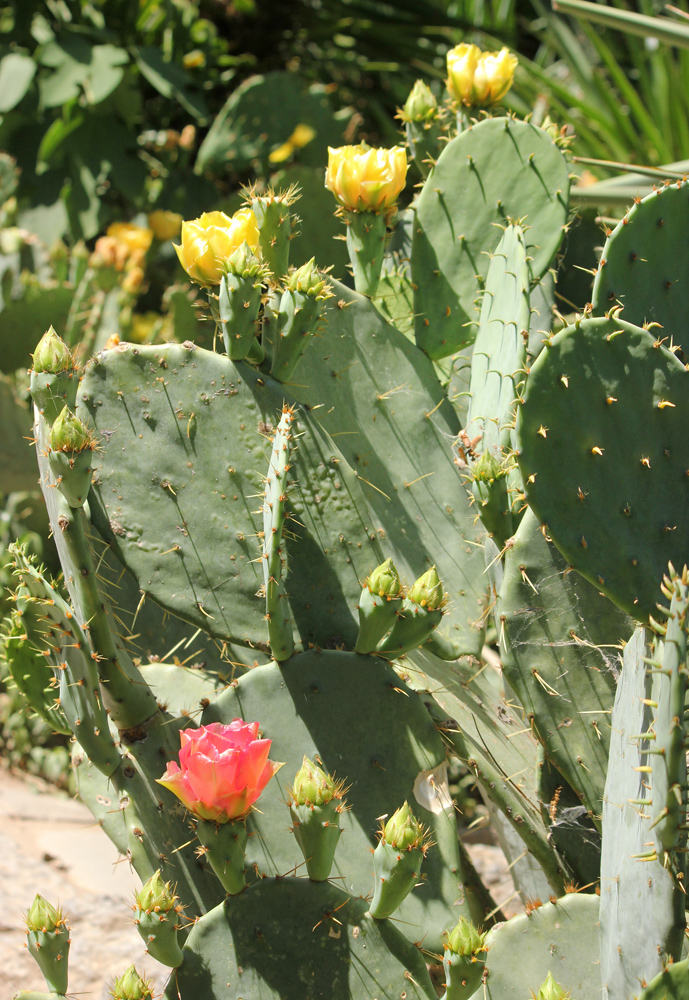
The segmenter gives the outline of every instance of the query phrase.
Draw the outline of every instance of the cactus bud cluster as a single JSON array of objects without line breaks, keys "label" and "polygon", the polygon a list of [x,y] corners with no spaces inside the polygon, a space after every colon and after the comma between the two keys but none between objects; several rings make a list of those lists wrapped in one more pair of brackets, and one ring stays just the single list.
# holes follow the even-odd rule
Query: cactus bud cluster
[{"label": "cactus bud cluster", "polygon": [[78,385],[78,373],[74,359],[68,347],[51,326],[39,341],[33,354],[33,365],[30,377],[30,391],[34,403],[49,424],[55,420],[65,404],[73,408],[75,404]]},{"label": "cactus bud cluster", "polygon": [[556,982],[550,970],[545,980],[536,994],[531,994],[533,1000],[570,1000],[571,992],[565,990],[560,984]]},{"label": "cactus bud cluster", "polygon": [[309,261],[288,275],[286,287],[289,291],[303,293],[312,298],[320,300],[332,297],[333,293],[331,286],[325,277],[319,271],[315,263],[313,256]]},{"label": "cactus bud cluster", "polygon": [[486,933],[481,933],[467,918],[461,917],[457,925],[446,937],[444,945],[445,950],[443,962],[446,979],[446,1000],[467,1000],[474,995],[480,984],[485,967]]},{"label": "cactus bud cluster", "polygon": [[414,816],[409,804],[406,800],[396,811],[383,827],[381,833],[381,842],[389,845],[399,851],[422,848],[426,834],[423,826]]},{"label": "cactus bud cluster", "polygon": [[37,963],[50,990],[60,995],[66,994],[68,985],[68,958],[70,942],[69,931],[61,909],[54,906],[38,893],[26,914],[27,948]]},{"label": "cactus bud cluster", "polygon": [[406,800],[381,828],[379,842],[374,852],[373,859],[375,882],[374,894],[370,910],[371,916],[378,919],[389,917],[399,906],[416,884],[423,859],[430,846],[427,831],[414,815]]},{"label": "cactus bud cluster", "polygon": [[49,438],[50,450],[48,456],[51,471],[57,482],[57,486],[71,507],[76,508],[83,506],[90,488],[92,469],[92,452],[94,445],[94,439],[84,424],[66,405],[50,429]]},{"label": "cactus bud cluster", "polygon": [[68,347],[56,333],[51,325],[48,330],[40,340],[33,354],[33,372],[40,373],[56,374],[72,369],[75,365]]},{"label": "cactus bud cluster", "polygon": [[178,940],[178,932],[180,928],[177,918],[182,909],[177,904],[178,899],[169,883],[164,883],[159,869],[134,896],[135,923],[140,934],[146,944],[148,952],[154,958],[164,964],[174,968],[181,964],[183,957]]},{"label": "cactus bud cluster", "polygon": [[373,570],[366,582],[368,588],[370,593],[389,600],[400,597],[402,593],[402,586],[399,574],[390,557]]},{"label": "cactus bud cluster", "polygon": [[50,448],[56,452],[63,452],[78,453],[93,447],[93,442],[88,430],[81,420],[66,405],[51,427],[49,438]]},{"label": "cactus bud cluster", "polygon": [[322,768],[305,756],[302,764],[289,790],[289,802],[293,825],[293,832],[304,857],[308,876],[315,881],[325,881],[329,877],[337,845],[342,831],[340,827],[340,816],[345,807],[344,798],[345,789],[343,782],[337,781]]},{"label": "cactus bud cluster", "polygon": [[115,979],[110,989],[111,1000],[153,1000],[153,984],[139,975],[133,964],[122,976]]},{"label": "cactus bud cluster", "polygon": [[435,565],[427,572],[417,579],[408,592],[407,596],[409,600],[429,610],[438,610],[444,602],[444,592]]},{"label": "cactus bud cluster", "polygon": [[415,83],[400,114],[401,119],[405,122],[416,123],[425,123],[434,119],[438,113],[438,104],[435,97],[425,82],[419,78]]}]

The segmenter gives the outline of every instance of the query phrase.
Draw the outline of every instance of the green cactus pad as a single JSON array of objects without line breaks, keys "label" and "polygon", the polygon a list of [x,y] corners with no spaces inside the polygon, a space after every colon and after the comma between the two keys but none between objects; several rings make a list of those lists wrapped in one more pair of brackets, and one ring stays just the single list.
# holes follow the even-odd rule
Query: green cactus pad
[{"label": "green cactus pad", "polygon": [[[666,599],[671,594],[666,632],[662,641],[657,639],[654,652],[652,699],[658,706],[654,723],[652,727],[655,737],[649,749],[651,768],[652,826],[657,855],[664,863],[671,865],[673,858],[680,857],[686,845],[686,801],[687,797],[686,728],[684,722],[684,709],[687,684],[687,614],[689,599],[689,573],[686,568],[680,577],[671,569],[664,581]],[[683,860],[679,865],[680,872],[685,868]]]},{"label": "green cactus pad", "polygon": [[598,897],[594,895],[570,894],[553,903],[546,903],[529,913],[515,917],[490,931],[486,940],[488,973],[486,983],[476,991],[472,1000],[510,1000],[518,997],[528,998],[531,993],[536,993],[550,971],[558,983],[576,999],[597,997],[600,993],[600,972],[598,960]]},{"label": "green cactus pad", "polygon": [[538,779],[541,763],[538,744],[525,726],[521,711],[505,698],[490,671],[467,657],[452,663],[443,662],[423,647],[410,655],[409,675],[414,688],[430,692],[434,700],[427,703],[437,727],[453,753],[474,773],[487,797],[505,814],[511,827],[540,865],[552,889],[559,895],[564,891],[564,882],[569,872],[549,842],[539,800]]},{"label": "green cactus pad", "polygon": [[610,317],[582,321],[556,335],[533,363],[518,421],[519,459],[529,503],[569,563],[639,622],[657,613],[660,583],[670,561],[680,567],[689,560],[689,442],[684,431],[689,417],[689,371],[648,332]]},{"label": "green cactus pad", "polygon": [[505,572],[496,608],[504,676],[519,699],[547,753],[592,815],[599,816],[607,766],[610,735],[609,716],[614,696],[618,647],[632,633],[632,621],[578,574],[570,572],[564,558],[543,535],[534,513],[527,510],[505,558]]},{"label": "green cactus pad", "polygon": [[327,772],[350,787],[347,796],[348,809],[339,816],[344,832],[337,847],[331,876],[356,895],[365,896],[373,887],[372,850],[381,814],[391,815],[407,799],[419,821],[429,827],[434,846],[428,851],[423,868],[426,879],[399,908],[400,927],[413,941],[423,938],[429,947],[440,947],[440,934],[462,913],[472,916],[464,897],[454,817],[449,797],[438,805],[423,796],[430,786],[431,772],[445,764],[445,748],[419,696],[409,689],[389,665],[377,657],[342,652],[314,650],[295,656],[279,667],[275,664],[254,669],[220,695],[204,712],[200,721],[229,723],[233,718],[260,719],[263,735],[273,740],[271,758],[286,763],[262,793],[257,810],[247,820],[250,831],[246,857],[247,879],[261,874],[282,875],[296,868],[303,873],[303,857],[289,826],[289,782],[302,764],[304,754],[320,762]]},{"label": "green cactus pad", "polygon": [[[264,610],[255,595],[262,582],[258,508],[270,445],[268,440],[285,400],[284,388],[248,366],[235,367],[228,358],[189,345],[116,349],[96,359],[86,374],[80,399],[103,442],[102,453],[94,456],[94,481],[90,502],[95,524],[145,591],[164,607],[221,639],[233,638],[242,643],[266,644]],[[296,482],[290,493],[290,531],[286,546],[290,572],[287,583],[292,614],[302,639],[323,645],[356,642],[355,608],[364,576],[383,556],[372,532],[360,488],[334,444],[316,421],[301,409],[294,416],[302,435],[292,474]]]},{"label": "green cactus pad", "polygon": [[500,462],[511,446],[516,400],[525,377],[524,370],[530,319],[529,286],[530,279],[525,239],[530,234],[517,226],[509,225],[491,257],[482,302],[479,325],[472,355],[469,409],[465,429],[470,440],[481,434],[476,451],[490,453]]},{"label": "green cactus pad", "polygon": [[[404,584],[409,585],[434,563],[448,595],[448,607],[443,626],[465,653],[479,652],[482,644],[481,629],[476,627],[485,602],[482,547],[477,544],[482,532],[469,505],[466,490],[448,444],[459,434],[460,424],[441,387],[431,361],[383,318],[368,300],[335,282],[335,296],[327,302],[325,333],[310,344],[297,368],[293,390],[300,400],[315,407],[328,398],[328,406],[315,411],[360,479],[384,553],[392,556]],[[380,561],[371,559],[362,580]]]},{"label": "green cactus pad", "polygon": [[412,278],[415,288],[414,310],[416,343],[434,359],[447,357],[474,340],[476,313],[474,304],[487,273],[491,256],[501,239],[501,228],[511,219],[526,219],[526,245],[534,278],[545,273],[562,239],[568,211],[569,169],[565,158],[546,132],[530,123],[504,118],[490,118],[462,132],[444,148],[419,197],[412,252]]},{"label": "green cactus pad", "polygon": [[689,1000],[689,960],[685,960],[669,965],[646,986],[638,995],[637,1000]]},{"label": "green cactus pad", "polygon": [[376,921],[366,914],[368,903],[327,882],[316,883],[293,877],[266,879],[214,909],[195,925],[184,948],[185,961],[169,982],[165,996],[172,1000],[181,996],[200,1000],[302,1000],[367,1000],[404,995],[411,1000],[436,998],[421,953],[391,921]]},{"label": "green cactus pad", "polygon": [[649,194],[631,207],[607,238],[595,278],[592,297],[594,312],[600,316],[618,301],[624,308],[623,314],[625,321],[639,325],[656,321],[662,328],[657,334],[671,343],[681,346],[686,354],[689,349],[686,322],[686,291],[689,280],[689,247],[686,236],[689,219],[689,182],[676,181]]},{"label": "green cactus pad", "polygon": [[643,703],[651,698],[653,680],[648,670],[650,634],[640,626],[625,647],[623,667],[618,683],[610,726],[610,755],[603,802],[603,831],[601,867],[600,924],[600,969],[602,983],[610,1000],[624,1000],[636,994],[640,983],[662,972],[664,955],[670,954],[679,959],[683,941],[685,897],[661,862],[638,858],[648,853],[653,841],[653,831],[649,829],[654,807],[641,802],[652,798],[647,773],[637,770],[649,761],[643,750],[656,741],[641,741],[637,737],[653,728],[653,713],[650,705]]}]

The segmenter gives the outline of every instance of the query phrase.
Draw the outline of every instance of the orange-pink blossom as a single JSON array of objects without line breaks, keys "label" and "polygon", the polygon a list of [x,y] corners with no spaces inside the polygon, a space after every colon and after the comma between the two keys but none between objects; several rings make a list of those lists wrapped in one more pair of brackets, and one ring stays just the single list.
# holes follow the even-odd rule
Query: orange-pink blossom
[{"label": "orange-pink blossom", "polygon": [[245,817],[279,766],[268,759],[272,740],[258,738],[258,722],[246,723],[240,719],[235,719],[228,725],[217,723],[181,731],[180,763],[169,762],[165,775],[157,781],[175,794],[191,812],[201,818],[222,823]]}]

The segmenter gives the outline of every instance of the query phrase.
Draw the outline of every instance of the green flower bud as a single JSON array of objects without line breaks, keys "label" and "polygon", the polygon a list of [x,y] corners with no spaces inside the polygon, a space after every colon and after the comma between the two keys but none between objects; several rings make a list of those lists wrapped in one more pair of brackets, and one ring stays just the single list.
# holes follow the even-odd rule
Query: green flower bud
[{"label": "green flower bud", "polygon": [[381,597],[394,598],[398,597],[401,593],[402,589],[400,578],[391,558],[388,558],[384,563],[379,565],[370,575],[366,584],[370,593],[375,594]]},{"label": "green flower bud", "polygon": [[474,925],[463,917],[461,917],[455,928],[448,934],[446,944],[448,949],[451,953],[463,956],[471,956],[485,949],[486,933],[480,933]]},{"label": "green flower bud", "polygon": [[441,582],[437,573],[435,566],[417,579],[408,592],[407,596],[409,600],[422,606],[429,610],[436,610],[440,608],[443,602],[444,596]]},{"label": "green flower bud", "polygon": [[161,912],[165,913],[174,908],[177,898],[174,894],[169,883],[164,883],[159,869],[144,885],[141,889],[135,892],[135,904],[137,908],[147,913],[154,912]]},{"label": "green flower bud", "polygon": [[152,983],[142,979],[133,965],[123,975],[114,981],[110,991],[110,994],[113,1000],[152,1000],[153,996],[153,990]]},{"label": "green flower bud", "polygon": [[335,780],[321,768],[304,756],[302,765],[295,777],[291,790],[291,798],[298,805],[323,805],[331,800],[335,795],[337,790]]},{"label": "green flower bud", "polygon": [[415,83],[402,110],[401,117],[403,121],[412,122],[426,122],[436,117],[438,108],[436,98],[423,80],[419,79]]},{"label": "green flower bud", "polygon": [[50,446],[53,451],[74,452],[83,452],[92,445],[92,439],[86,427],[78,417],[65,406],[52,426],[49,439]]},{"label": "green flower bud", "polygon": [[37,894],[26,916],[26,923],[27,931],[31,931],[38,932],[43,931],[50,932],[54,931],[64,924],[64,920],[62,912],[60,908],[56,908],[39,894]]},{"label": "green flower bud", "polygon": [[486,450],[474,465],[472,470],[474,481],[491,483],[505,473],[491,451]]},{"label": "green flower bud", "polygon": [[315,263],[315,258],[312,259],[290,274],[287,279],[287,290],[294,292],[301,292],[312,298],[320,300],[332,297],[333,293],[328,282],[320,273]]},{"label": "green flower bud", "polygon": [[67,346],[51,326],[40,340],[33,354],[33,372],[42,373],[56,374],[70,369],[74,367],[72,356]]},{"label": "green flower bud", "polygon": [[415,818],[407,801],[397,810],[384,826],[383,830],[382,841],[399,850],[408,850],[421,847],[424,841],[425,831],[421,823]]},{"label": "green flower bud", "polygon": [[537,994],[532,994],[533,1000],[568,1000],[572,994],[568,991],[565,991],[554,979],[550,971],[547,977],[541,986]]},{"label": "green flower bud", "polygon": [[253,278],[258,277],[259,283],[267,278],[269,271],[265,264],[261,261],[259,253],[254,251],[246,241],[234,251],[225,262],[225,268],[227,273],[243,278]]}]

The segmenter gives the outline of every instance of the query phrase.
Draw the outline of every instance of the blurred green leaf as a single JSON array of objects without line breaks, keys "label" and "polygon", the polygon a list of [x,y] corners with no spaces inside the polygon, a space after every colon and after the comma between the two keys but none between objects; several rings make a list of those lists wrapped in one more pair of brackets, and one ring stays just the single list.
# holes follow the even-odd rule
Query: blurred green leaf
[{"label": "blurred green leaf", "polygon": [[199,120],[205,120],[208,116],[208,110],[202,95],[195,93],[189,89],[190,79],[189,74],[176,63],[165,61],[162,52],[158,49],[151,47],[138,48],[136,60],[142,74],[155,89],[163,96],[169,98],[174,96],[190,114]]},{"label": "blurred green leaf", "polygon": [[0,62],[0,112],[5,113],[15,107],[25,95],[35,75],[36,65],[33,59],[29,56],[18,53],[9,53]]}]

